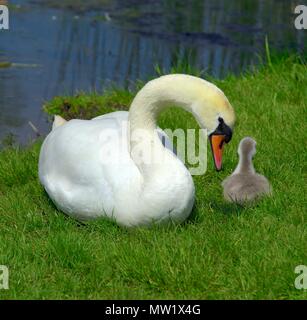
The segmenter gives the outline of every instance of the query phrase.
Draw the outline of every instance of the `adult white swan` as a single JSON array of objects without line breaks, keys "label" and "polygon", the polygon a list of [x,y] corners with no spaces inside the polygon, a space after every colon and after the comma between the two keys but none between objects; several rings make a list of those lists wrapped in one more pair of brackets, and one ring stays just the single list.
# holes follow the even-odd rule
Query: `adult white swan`
[{"label": "adult white swan", "polygon": [[[157,223],[170,221],[183,222],[191,212],[194,201],[194,185],[192,177],[183,163],[171,150],[171,145],[168,140],[166,148],[161,142],[161,135],[165,135],[157,126],[157,118],[162,110],[168,106],[175,105],[191,112],[201,127],[207,130],[213,153],[216,169],[221,170],[221,164],[223,145],[230,141],[235,118],[234,111],[223,92],[214,85],[197,77],[180,74],[173,74],[160,77],[147,83],[138,93],[133,101],[129,112],[114,112],[89,120],[74,120],[66,121],[56,115],[52,130],[46,138],[41,149],[39,163],[39,178],[46,191],[57,207],[67,214],[81,220],[88,220],[103,216],[115,219],[118,224],[126,226],[148,225],[153,222]],[[144,155],[150,152],[156,158],[164,161],[146,161]],[[130,138],[138,132],[142,133],[138,135],[139,140]],[[127,119],[130,125],[126,127]]]}]

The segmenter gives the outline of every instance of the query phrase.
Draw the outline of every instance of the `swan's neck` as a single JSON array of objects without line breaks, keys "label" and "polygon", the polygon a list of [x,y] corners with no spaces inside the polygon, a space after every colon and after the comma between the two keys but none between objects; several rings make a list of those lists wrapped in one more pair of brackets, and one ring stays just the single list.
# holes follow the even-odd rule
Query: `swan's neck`
[{"label": "swan's neck", "polygon": [[[142,172],[144,168],[142,161],[136,159],[133,151],[136,147],[140,150],[139,153],[147,154],[149,149],[148,145],[153,145],[152,152],[158,156],[166,152],[159,140],[156,131],[158,115],[166,108],[172,106],[178,106],[192,113],[201,127],[207,129],[209,133],[215,129],[217,125],[217,115],[220,109],[222,110],[229,109],[230,118],[233,116],[232,109],[222,91],[212,84],[204,80],[192,76],[177,74],[179,75],[167,75],[151,81],[145,85],[141,91],[137,94],[131,106],[129,113],[130,139],[129,143],[131,156]],[[141,139],[144,147],[139,144]],[[229,119],[230,124],[234,119]]]},{"label": "swan's neck", "polygon": [[[184,83],[184,79],[181,77],[168,79],[171,76],[165,76],[149,82],[145,86],[136,96],[132,103],[129,113],[130,129],[131,134],[137,130],[145,130],[149,133],[156,129],[157,125],[158,116],[164,109],[173,105],[183,108],[188,111],[193,112],[191,105],[197,99],[196,92],[194,95],[190,92],[186,93],[183,87]],[[133,145],[133,141],[131,141],[131,148]],[[173,79],[173,81],[169,80]]]},{"label": "swan's neck", "polygon": [[171,164],[172,167],[176,167],[178,159],[168,150],[162,144],[156,130],[158,117],[161,111],[174,102],[170,100],[167,101],[153,93],[149,96],[145,95],[146,91],[139,95],[135,99],[129,111],[129,130],[130,128],[129,140],[130,154],[134,162],[138,168],[143,178],[144,183],[148,186],[150,182],[154,181],[155,177],[159,176],[158,182],[162,185],[164,183],[168,183],[174,170],[166,171],[166,167]]},{"label": "swan's neck", "polygon": [[252,160],[252,156],[249,154],[240,154],[240,157],[239,162],[233,174],[246,174],[251,173],[251,174],[255,173],[255,171]]}]

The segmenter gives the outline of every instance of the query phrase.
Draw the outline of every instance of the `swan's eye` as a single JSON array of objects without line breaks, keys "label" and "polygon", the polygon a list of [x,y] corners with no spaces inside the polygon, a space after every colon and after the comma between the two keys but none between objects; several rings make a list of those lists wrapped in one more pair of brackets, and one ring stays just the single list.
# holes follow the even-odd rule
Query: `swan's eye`
[{"label": "swan's eye", "polygon": [[228,143],[231,140],[232,136],[232,131],[230,127],[224,122],[223,118],[219,117],[218,119],[219,123],[218,127],[216,129],[213,133],[213,134],[218,135],[224,135],[225,137],[224,142]]}]

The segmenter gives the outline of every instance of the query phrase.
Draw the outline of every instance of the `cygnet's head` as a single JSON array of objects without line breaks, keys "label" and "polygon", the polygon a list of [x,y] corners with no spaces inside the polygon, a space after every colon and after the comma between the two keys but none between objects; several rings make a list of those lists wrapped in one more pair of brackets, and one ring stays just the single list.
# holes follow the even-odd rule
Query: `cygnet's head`
[{"label": "cygnet's head", "polygon": [[245,137],[240,141],[238,149],[238,153],[240,157],[245,156],[246,156],[250,159],[252,159],[256,152],[256,141],[253,139],[249,137]]}]

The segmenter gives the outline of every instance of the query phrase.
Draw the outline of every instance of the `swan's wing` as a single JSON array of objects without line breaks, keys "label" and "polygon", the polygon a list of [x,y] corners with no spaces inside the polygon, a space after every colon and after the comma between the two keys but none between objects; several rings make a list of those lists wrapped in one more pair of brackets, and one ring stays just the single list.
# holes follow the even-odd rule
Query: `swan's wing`
[{"label": "swan's wing", "polygon": [[[114,112],[106,114],[93,118],[92,120],[111,119],[119,121],[119,122],[124,121],[128,121],[128,118],[129,112],[125,111],[117,111],[115,112]],[[168,149],[174,153],[176,156],[177,154],[176,148],[173,145],[169,138],[166,134],[162,129],[158,127],[157,130],[159,137],[164,147]]]},{"label": "swan's wing", "polygon": [[60,126],[65,124],[67,121],[65,119],[58,115],[56,115],[55,114],[53,123],[52,127],[52,131],[53,130]]},{"label": "swan's wing", "polygon": [[113,119],[119,121],[127,121],[129,113],[126,111],[116,111],[114,112],[113,112],[98,116],[92,119],[92,120],[109,119]]}]

